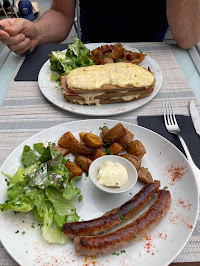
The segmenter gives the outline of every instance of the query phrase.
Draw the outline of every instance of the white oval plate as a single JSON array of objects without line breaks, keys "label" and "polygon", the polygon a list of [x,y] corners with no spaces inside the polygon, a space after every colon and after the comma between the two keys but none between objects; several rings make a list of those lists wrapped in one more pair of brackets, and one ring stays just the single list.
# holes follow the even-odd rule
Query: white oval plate
[{"label": "white oval plate", "polygon": [[[148,97],[144,98],[138,100],[125,103],[108,104],[104,104],[98,107],[94,105],[89,106],[85,105],[72,104],[67,101],[63,96],[60,89],[58,87],[58,83],[50,80],[52,72],[50,68],[50,60],[47,60],[42,67],[39,73],[38,80],[39,85],[40,89],[43,94],[50,102],[64,110],[75,113],[83,115],[94,116],[105,116],[116,115],[124,113],[138,108],[144,105],[150,101],[158,92],[162,84],[162,79],[163,79],[161,70],[159,66],[155,60],[148,55],[147,55],[144,60],[140,65],[146,69],[150,68],[154,75],[156,81],[154,90],[152,94]],[[105,43],[95,43],[91,44],[86,44],[86,47],[91,50],[92,50],[98,47],[107,44]],[[123,45],[127,50],[131,50],[139,53],[139,50]]]},{"label": "white oval plate", "polygon": [[[122,122],[123,125],[135,135],[135,139],[139,139],[143,144],[147,151],[142,160],[142,165],[148,168],[154,178],[161,180],[161,188],[168,186],[172,196],[172,203],[168,213],[155,228],[148,232],[146,237],[140,237],[137,239],[123,251],[119,250],[116,254],[112,254],[105,256],[95,257],[75,256],[73,241],[66,245],[51,245],[47,243],[43,239],[37,222],[32,215],[20,213],[16,215],[12,212],[0,213],[0,237],[3,245],[12,257],[21,265],[27,266],[32,265],[82,265],[92,263],[96,265],[136,265],[145,266],[152,265],[157,266],[168,265],[178,254],[183,248],[191,235],[197,219],[198,209],[198,195],[196,181],[191,169],[186,159],[180,151],[168,141],[159,135],[142,127]],[[129,191],[119,195],[106,193],[100,190],[94,186],[89,177],[83,175],[82,179],[77,181],[77,185],[81,188],[83,199],[80,203],[76,200],[75,204],[80,220],[89,220],[100,216],[112,209],[120,206],[131,198],[144,186],[139,180],[136,185]],[[61,135],[67,131],[71,131],[79,139],[79,132],[92,132],[99,135],[100,131],[99,127],[103,127],[105,124],[110,128],[115,125],[118,121],[110,120],[98,120],[84,120],[62,124],[45,130],[33,136],[17,147],[5,161],[0,170],[9,174],[13,175],[21,164],[20,161],[24,145],[31,145],[37,142],[46,141],[57,142]],[[0,203],[3,203],[7,198],[7,187],[4,176],[0,173]],[[145,211],[149,205],[148,204],[138,215]],[[34,222],[35,228],[31,228]],[[18,229],[20,233],[15,233]],[[23,230],[27,233],[22,234]]]}]

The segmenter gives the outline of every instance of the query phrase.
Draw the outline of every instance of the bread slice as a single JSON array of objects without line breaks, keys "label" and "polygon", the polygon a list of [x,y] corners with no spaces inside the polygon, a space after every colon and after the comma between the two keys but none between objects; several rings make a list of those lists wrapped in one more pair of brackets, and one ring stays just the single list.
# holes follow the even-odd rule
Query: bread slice
[{"label": "bread slice", "polygon": [[69,102],[79,104],[97,104],[95,105],[112,103],[125,102],[135,100],[149,96],[153,91],[155,85],[155,81],[153,73],[140,66],[134,64],[128,63],[111,63],[113,64],[97,65],[91,66],[78,68],[73,70],[66,76],[62,77],[62,92],[64,96]]}]

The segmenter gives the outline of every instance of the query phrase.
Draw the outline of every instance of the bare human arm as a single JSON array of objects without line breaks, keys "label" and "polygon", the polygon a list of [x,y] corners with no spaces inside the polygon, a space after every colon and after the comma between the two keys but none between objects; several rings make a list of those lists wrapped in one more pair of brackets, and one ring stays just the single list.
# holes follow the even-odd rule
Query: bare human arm
[{"label": "bare human arm", "polygon": [[38,33],[38,40],[39,44],[42,44],[52,42],[60,42],[64,40],[68,35],[70,31],[73,24],[75,13],[75,0],[53,0],[52,6],[50,10],[45,13],[38,22],[35,23],[37,28]]},{"label": "bare human arm", "polygon": [[200,41],[200,0],[167,0],[167,5],[166,7],[168,23],[173,36],[178,45],[183,48],[186,49],[190,48],[196,44]]},{"label": "bare human arm", "polygon": [[44,14],[38,21],[34,23],[29,21],[25,19],[18,18],[8,19],[1,20],[1,24],[5,29],[5,31],[0,31],[0,40],[5,44],[13,51],[18,54],[24,54],[29,48],[32,52],[38,45],[51,42],[55,42],[55,43],[63,41],[69,33],[73,24],[74,17],[75,11],[75,0],[53,0],[52,6],[50,10],[44,13]]}]

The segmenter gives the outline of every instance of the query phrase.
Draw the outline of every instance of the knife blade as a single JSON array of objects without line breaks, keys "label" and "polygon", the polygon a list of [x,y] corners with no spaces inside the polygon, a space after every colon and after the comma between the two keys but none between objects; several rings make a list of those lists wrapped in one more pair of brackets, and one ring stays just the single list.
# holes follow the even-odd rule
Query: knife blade
[{"label": "knife blade", "polygon": [[197,134],[200,135],[200,118],[199,113],[195,105],[193,100],[191,100],[190,103],[190,112],[193,123],[195,129]]}]

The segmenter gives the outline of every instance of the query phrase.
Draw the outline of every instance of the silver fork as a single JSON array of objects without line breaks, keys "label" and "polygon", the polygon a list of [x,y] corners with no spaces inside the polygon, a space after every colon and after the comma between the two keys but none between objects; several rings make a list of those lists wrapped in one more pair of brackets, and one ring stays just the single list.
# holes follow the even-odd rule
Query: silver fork
[{"label": "silver fork", "polygon": [[171,102],[167,103],[163,103],[164,119],[165,125],[168,132],[176,135],[179,139],[182,145],[189,163],[193,171],[196,178],[197,183],[199,192],[200,194],[200,170],[195,164],[192,158],[188,148],[185,142],[180,133],[181,131],[177,122],[174,112],[172,108]]}]

